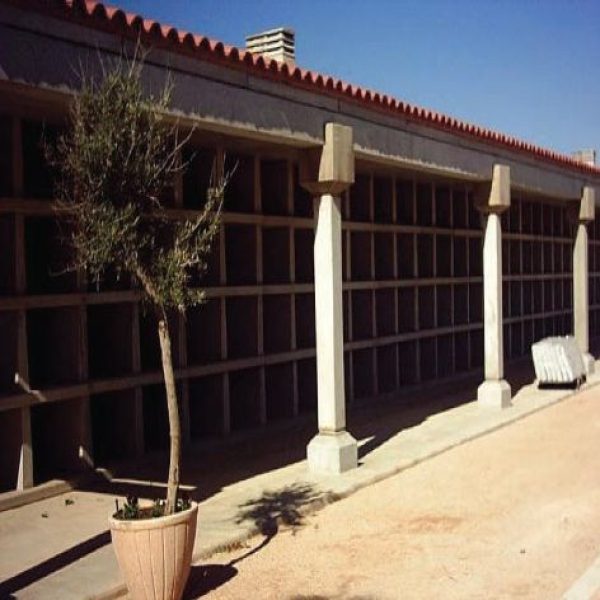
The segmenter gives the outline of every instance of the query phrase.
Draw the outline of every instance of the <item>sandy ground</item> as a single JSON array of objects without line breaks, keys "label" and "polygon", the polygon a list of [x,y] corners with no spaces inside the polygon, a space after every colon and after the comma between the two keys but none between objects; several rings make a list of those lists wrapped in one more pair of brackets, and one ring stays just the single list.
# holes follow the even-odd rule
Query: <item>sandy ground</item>
[{"label": "sandy ground", "polygon": [[[305,599],[516,598],[557,599],[579,578],[600,553],[600,391],[590,390],[505,428],[450,451],[332,505],[306,519],[298,518],[295,527],[281,527],[274,536],[255,540],[228,553],[219,554],[193,567],[186,598],[239,599]],[[293,505],[286,508],[294,522]]]}]

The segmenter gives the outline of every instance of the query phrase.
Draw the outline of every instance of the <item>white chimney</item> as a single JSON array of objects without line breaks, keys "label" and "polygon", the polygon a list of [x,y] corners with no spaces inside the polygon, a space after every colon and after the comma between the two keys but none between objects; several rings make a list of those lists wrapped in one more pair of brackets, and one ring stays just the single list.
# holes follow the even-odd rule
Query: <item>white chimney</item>
[{"label": "white chimney", "polygon": [[576,160],[583,163],[587,164],[591,166],[595,166],[596,162],[596,151],[593,149],[587,149],[581,150],[572,153],[572,157]]},{"label": "white chimney", "polygon": [[246,37],[246,49],[253,54],[260,54],[269,59],[274,59],[280,62],[284,62],[292,66],[295,64],[295,32],[291,29],[282,27],[251,35]]}]

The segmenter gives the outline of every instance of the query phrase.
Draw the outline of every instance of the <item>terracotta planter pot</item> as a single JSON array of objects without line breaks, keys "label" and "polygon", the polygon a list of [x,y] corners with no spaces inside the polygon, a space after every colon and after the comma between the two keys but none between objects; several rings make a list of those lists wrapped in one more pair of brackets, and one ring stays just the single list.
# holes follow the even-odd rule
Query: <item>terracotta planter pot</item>
[{"label": "terracotta planter pot", "polygon": [[112,541],[119,565],[130,595],[133,600],[180,600],[189,575],[195,538],[197,517],[197,505],[193,504],[191,508],[170,516],[148,519],[127,521],[109,518]]}]

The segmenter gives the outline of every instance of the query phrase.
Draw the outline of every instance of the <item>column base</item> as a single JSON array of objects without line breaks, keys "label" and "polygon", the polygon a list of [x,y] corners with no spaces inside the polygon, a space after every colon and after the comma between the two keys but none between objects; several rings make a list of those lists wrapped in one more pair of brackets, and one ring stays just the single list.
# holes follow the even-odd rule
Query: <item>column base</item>
[{"label": "column base", "polygon": [[586,374],[586,375],[590,375],[594,373],[595,369],[595,360],[593,356],[589,353],[583,353],[582,358]]},{"label": "column base", "polygon": [[339,474],[357,467],[358,463],[358,450],[356,440],[346,431],[332,433],[319,433],[311,440],[307,447],[307,457],[309,469],[311,472],[319,474]]},{"label": "column base", "polygon": [[482,406],[499,409],[507,408],[511,406],[511,389],[509,384],[504,380],[489,380],[483,382],[478,389],[478,404]]}]

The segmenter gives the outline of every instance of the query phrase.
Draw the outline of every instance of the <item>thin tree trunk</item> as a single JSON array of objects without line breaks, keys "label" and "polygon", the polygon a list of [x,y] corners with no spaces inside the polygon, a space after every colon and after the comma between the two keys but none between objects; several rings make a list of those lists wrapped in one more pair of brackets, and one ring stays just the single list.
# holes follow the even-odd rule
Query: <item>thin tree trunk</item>
[{"label": "thin tree trunk", "polygon": [[175,512],[179,480],[181,444],[181,429],[171,350],[171,341],[168,323],[164,310],[158,322],[158,329],[161,351],[161,355],[168,409],[170,441],[170,457],[165,515],[169,515]]}]

